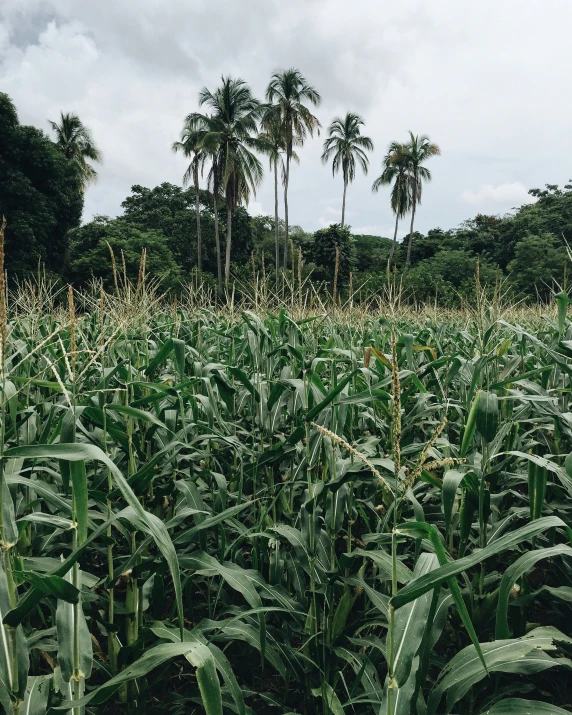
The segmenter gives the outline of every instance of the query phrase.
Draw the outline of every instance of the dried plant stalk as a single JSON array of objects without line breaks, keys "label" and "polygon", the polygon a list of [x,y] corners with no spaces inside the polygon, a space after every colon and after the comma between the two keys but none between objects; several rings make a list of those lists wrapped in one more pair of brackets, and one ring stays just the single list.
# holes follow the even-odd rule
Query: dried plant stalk
[{"label": "dried plant stalk", "polygon": [[8,331],[7,316],[7,307],[6,284],[4,265],[5,259],[5,236],[6,220],[4,216],[0,225],[0,363],[3,375],[5,365],[6,347]]},{"label": "dried plant stalk", "polygon": [[356,459],[366,465],[372,472],[378,480],[382,489],[384,503],[389,504],[393,499],[393,491],[390,485],[384,478],[370,460],[349,443],[330,430],[311,421],[311,425],[317,429],[320,433],[329,438],[334,442],[348,450]]},{"label": "dried plant stalk", "polygon": [[108,241],[107,244],[110,252],[112,264],[112,269],[114,281],[114,285],[117,297],[119,297],[119,291],[117,267],[115,258],[113,250]]},{"label": "dried plant stalk", "polygon": [[336,245],[335,252],[336,256],[335,261],[335,266],[333,286],[333,300],[334,304],[336,303],[337,291],[339,268],[340,257],[339,250],[339,246]]},{"label": "dried plant stalk", "polygon": [[74,300],[73,289],[71,285],[68,286],[68,306],[70,325],[70,345],[71,367],[72,382],[75,373],[76,353],[76,341],[75,337],[76,327],[76,320]]},{"label": "dried plant stalk", "polygon": [[401,464],[400,439],[401,435],[401,415],[400,384],[399,371],[397,355],[397,337],[395,331],[392,329],[391,340],[392,370],[392,390],[393,412],[393,454],[395,469],[396,480],[400,472]]}]

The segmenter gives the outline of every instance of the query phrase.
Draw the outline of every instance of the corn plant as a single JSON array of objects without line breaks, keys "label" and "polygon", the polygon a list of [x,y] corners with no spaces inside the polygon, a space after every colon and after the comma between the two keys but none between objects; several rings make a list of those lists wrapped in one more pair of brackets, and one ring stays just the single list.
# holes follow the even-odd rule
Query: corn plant
[{"label": "corn plant", "polygon": [[523,324],[480,303],[478,316],[365,315],[359,321],[324,315],[223,311],[166,305],[156,296],[137,312],[137,288],[118,295],[69,296],[65,310],[52,311],[19,298],[15,314],[0,290],[2,362],[0,466],[0,704],[6,713],[99,712],[378,714],[398,715],[561,713],[570,711],[572,564],[571,556],[572,424],[569,402],[572,368],[572,325],[567,316],[568,296],[559,295],[555,315]]}]

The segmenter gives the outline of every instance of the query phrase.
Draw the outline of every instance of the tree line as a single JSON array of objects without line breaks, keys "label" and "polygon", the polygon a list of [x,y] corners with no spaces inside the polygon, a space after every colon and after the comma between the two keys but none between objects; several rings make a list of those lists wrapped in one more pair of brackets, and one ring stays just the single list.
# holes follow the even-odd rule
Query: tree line
[{"label": "tree line", "polygon": [[[229,284],[232,243],[232,217],[238,204],[247,202],[263,178],[263,166],[257,154],[266,155],[274,175],[275,274],[279,275],[280,260],[279,213],[279,172],[282,180],[284,216],[282,258],[283,270],[287,269],[290,228],[288,193],[292,163],[298,161],[296,147],[302,146],[307,138],[319,132],[322,125],[312,109],[321,103],[321,95],[296,68],[290,68],[273,74],[266,90],[265,102],[257,101],[245,80],[222,77],[220,86],[212,93],[206,86],[199,94],[199,107],[208,109],[205,113],[193,112],[186,117],[180,140],[173,143],[173,150],[182,152],[191,161],[183,180],[193,182],[197,198],[199,194],[199,176],[208,165],[207,185],[215,202],[224,201],[226,205],[226,247],[224,265],[224,283]],[[391,207],[397,219],[391,261],[397,240],[398,222],[408,213],[412,214],[407,248],[410,257],[416,207],[421,201],[423,183],[431,179],[431,174],[424,162],[440,153],[440,148],[425,135],[417,136],[410,132],[409,140],[403,143],[392,142],[384,159],[382,174],[374,181],[372,190],[378,191],[381,186],[391,185]],[[321,159],[325,163],[331,161],[333,175],[341,172],[343,184],[341,227],[345,228],[345,211],[348,184],[354,180],[357,166],[367,173],[370,161],[368,154],[374,150],[372,139],[362,134],[364,120],[355,112],[347,112],[345,116],[334,118],[328,128]],[[223,273],[218,225],[215,229],[218,283],[222,287]],[[197,203],[197,266],[202,271],[202,244],[199,212]]]},{"label": "tree line", "polygon": [[[368,293],[380,290],[386,281],[388,265],[400,275],[411,298],[455,304],[469,291],[478,260],[482,277],[492,284],[507,276],[514,295],[543,299],[552,288],[567,284],[567,241],[572,240],[570,185],[530,190],[539,200],[506,217],[478,216],[454,230],[433,229],[425,236],[415,231],[414,223],[424,184],[432,178],[426,162],[441,151],[427,136],[410,134],[406,142],[391,142],[383,159],[381,174],[373,181],[373,192],[387,187],[396,225],[392,238],[353,235],[345,220],[347,189],[359,169],[367,173],[374,142],[363,133],[364,119],[352,112],[332,120],[325,137],[322,158],[342,180],[342,222],[312,234],[291,224],[287,206],[291,167],[300,160],[296,150],[322,127],[313,111],[322,98],[297,69],[274,73],[269,83],[264,102],[258,101],[244,81],[225,77],[213,92],[204,87],[198,98],[199,110],[186,116],[181,136],[171,147],[189,160],[182,188],[163,183],[151,190],[137,185],[123,203],[124,215],[115,219],[100,217],[80,228],[84,191],[98,177],[94,167],[103,157],[90,132],[76,115],[63,112],[57,121],[50,121],[51,137],[37,128],[20,125],[15,107],[8,97],[0,93],[0,212],[7,216],[6,259],[10,276],[33,271],[40,261],[51,274],[80,285],[109,273],[109,246],[125,255],[126,271],[135,270],[143,247],[147,249],[149,273],[162,278],[164,287],[175,290],[197,268],[221,292],[232,276],[244,282],[252,276],[252,267],[278,282],[282,271],[294,268],[292,256],[304,256],[303,272],[332,289],[336,258],[340,291],[349,290],[349,276]],[[273,173],[275,198],[274,217],[250,217],[245,206],[262,179],[264,157]],[[397,243],[398,225],[410,213],[408,240]],[[280,209],[282,187],[283,219]]]},{"label": "tree line", "polygon": [[[290,225],[288,194],[292,164],[299,160],[296,151],[311,136],[320,131],[321,123],[312,110],[321,103],[321,96],[298,69],[292,68],[273,73],[266,90],[265,101],[257,100],[245,80],[222,76],[220,85],[213,91],[204,86],[198,95],[199,109],[187,115],[180,138],[171,145],[174,152],[182,152],[190,161],[183,178],[184,184],[193,183],[195,189],[197,225],[197,267],[201,272],[203,247],[199,205],[200,177],[207,173],[207,186],[213,197],[215,221],[215,241],[219,289],[229,283],[232,252],[232,229],[233,217],[238,205],[247,205],[265,175],[260,156],[266,156],[274,175],[275,207],[275,272],[278,277],[280,264],[279,207],[279,174],[283,188],[283,224],[282,267],[287,268]],[[423,162],[440,153],[439,147],[424,136],[415,136],[412,132],[405,143],[392,142],[383,161],[383,172],[373,185],[374,192],[384,185],[392,185],[391,205],[396,217],[395,245],[398,221],[410,212],[409,253],[412,239],[416,207],[421,200],[423,182],[430,180],[431,174]],[[365,121],[355,112],[347,112],[345,116],[334,118],[327,130],[322,157],[324,163],[331,161],[333,174],[341,173],[343,182],[341,227],[345,226],[347,187],[354,179],[358,165],[367,174],[370,154],[374,148],[372,140],[361,133]],[[98,177],[93,163],[101,162],[102,156],[88,129],[75,114],[62,113],[59,121],[48,121],[55,135],[55,145],[77,169],[83,189]],[[218,218],[218,203],[226,207],[226,233],[224,249],[224,269]]]}]

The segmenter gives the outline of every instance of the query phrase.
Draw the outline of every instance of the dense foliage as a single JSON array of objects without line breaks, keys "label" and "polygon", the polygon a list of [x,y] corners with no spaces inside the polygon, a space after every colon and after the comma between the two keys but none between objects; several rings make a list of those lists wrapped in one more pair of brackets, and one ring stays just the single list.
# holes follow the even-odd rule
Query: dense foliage
[{"label": "dense foliage", "polygon": [[0,626],[0,702],[7,713],[42,713],[64,701],[92,712],[245,713],[404,714],[561,712],[572,704],[570,686],[572,563],[571,531],[572,466],[565,457],[572,449],[569,396],[572,371],[572,323],[567,317],[568,298],[560,293],[558,316],[523,327],[505,322],[479,298],[474,313],[454,319],[365,318],[337,323],[318,317],[296,321],[285,313],[261,318],[250,312],[236,318],[159,306],[138,285],[135,311],[117,297],[95,295],[93,313],[57,317],[30,312],[10,320],[2,394]]},{"label": "dense foliage", "polygon": [[82,181],[75,165],[65,157],[42,131],[19,123],[15,107],[7,95],[0,93],[0,216],[5,215],[8,220],[6,235],[6,259],[10,273],[22,275],[31,270],[36,270],[40,261],[50,272],[61,273],[65,260],[68,230],[79,225],[83,206]]},{"label": "dense foliage", "polygon": [[[244,82],[227,78],[213,95],[205,88],[200,99],[212,114],[189,114],[180,141],[173,146],[191,160],[185,179],[194,184],[188,190],[165,182],[151,189],[136,184],[122,205],[125,214],[115,219],[99,217],[79,229],[84,187],[97,175],[89,161],[102,161],[89,131],[74,114],[62,114],[59,123],[52,122],[55,143],[36,128],[19,125],[15,107],[6,95],[0,95],[0,212],[7,216],[6,261],[10,278],[21,277],[43,263],[51,274],[82,288],[94,278],[103,278],[108,289],[111,279],[108,243],[126,256],[126,274],[131,280],[138,269],[137,253],[146,248],[148,278],[161,280],[164,289],[178,294],[201,265],[204,279],[218,285],[222,297],[222,278],[231,276],[239,293],[260,279],[279,287],[283,268],[292,286],[300,275],[321,294],[333,291],[336,268],[336,244],[339,250],[337,300],[366,300],[386,289],[388,265],[403,280],[404,300],[454,306],[474,300],[477,264],[482,284],[502,286],[516,299],[547,300],[552,291],[567,287],[567,242],[572,241],[572,184],[530,190],[536,200],[503,217],[479,215],[453,230],[432,229],[425,236],[412,228],[423,184],[432,176],[423,163],[440,151],[427,137],[411,135],[408,143],[392,142],[384,159],[382,174],[373,182],[376,192],[391,186],[390,204],[397,221],[393,238],[352,235],[351,227],[335,225],[310,233],[279,218],[278,175],[282,175],[286,205],[289,165],[298,158],[295,150],[320,124],[305,104],[318,104],[319,96],[296,69],[274,75],[269,98],[276,104],[260,105]],[[351,112],[331,124],[322,156],[342,172],[345,188],[354,175],[356,161],[365,171],[373,145],[361,133],[362,119]],[[274,217],[251,217],[244,205],[262,177],[262,165],[252,151],[268,155],[275,176],[276,208]],[[400,222],[411,213],[410,234],[401,244],[394,242]],[[298,266],[300,249],[305,265]],[[220,117],[213,112],[220,102]]]}]

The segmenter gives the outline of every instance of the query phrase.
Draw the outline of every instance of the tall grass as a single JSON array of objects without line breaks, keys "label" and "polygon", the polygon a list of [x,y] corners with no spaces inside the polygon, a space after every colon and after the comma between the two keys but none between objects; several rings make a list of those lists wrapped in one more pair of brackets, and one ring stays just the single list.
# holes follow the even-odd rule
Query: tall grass
[{"label": "tall grass", "polygon": [[251,296],[239,287],[219,309],[198,277],[183,298],[170,305],[146,279],[144,262],[135,286],[116,268],[115,290],[109,295],[98,286],[84,296],[69,290],[64,306],[40,275],[28,295],[22,285],[5,302],[1,428],[0,704],[6,713],[91,712],[404,714],[567,712],[572,703],[570,684],[572,578],[570,377],[572,373],[572,330],[565,293],[543,310],[505,305],[501,293],[456,312],[404,305],[395,289],[374,305],[325,301],[297,274],[283,291],[262,281]]}]

